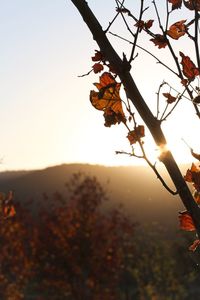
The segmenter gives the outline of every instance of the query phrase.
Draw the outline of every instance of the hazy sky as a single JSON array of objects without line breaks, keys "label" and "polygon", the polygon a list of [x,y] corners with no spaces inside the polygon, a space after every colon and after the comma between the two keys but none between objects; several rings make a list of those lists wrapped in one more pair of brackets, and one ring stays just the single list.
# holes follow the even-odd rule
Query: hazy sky
[{"label": "hazy sky", "polygon": [[[127,132],[122,126],[115,126],[111,128],[105,128],[102,113],[94,109],[89,102],[89,91],[94,88],[92,83],[98,80],[98,76],[91,75],[81,78],[77,76],[88,72],[92,66],[91,57],[97,47],[90,33],[70,0],[0,0],[0,38],[1,42],[0,51],[0,94],[1,104],[0,117],[1,121],[0,134],[1,144],[0,155],[3,159],[0,170],[41,168],[51,165],[76,162],[100,163],[110,165],[116,164],[121,165],[139,163],[134,159],[114,155],[116,150],[129,150],[128,142],[126,138]],[[182,107],[178,108],[174,117],[170,118],[166,132],[172,146],[175,156],[185,161],[191,159],[187,149],[181,140],[183,136],[196,150],[200,150],[199,131],[199,123],[186,100]],[[148,60],[145,54],[141,60],[136,60],[134,71],[136,75],[136,81],[143,92],[144,97],[150,102],[150,106],[155,107],[157,89],[162,80],[170,80],[174,83],[174,78],[158,66],[153,59]],[[115,1],[110,0],[106,2],[106,10],[101,1],[87,1],[102,21],[104,27],[108,24],[109,16],[114,17]],[[115,40],[119,54],[124,50],[124,44],[119,40]],[[118,22],[114,28],[114,33],[118,32]],[[151,146],[151,153],[155,151],[155,146]],[[185,47],[184,38],[181,46]]]}]

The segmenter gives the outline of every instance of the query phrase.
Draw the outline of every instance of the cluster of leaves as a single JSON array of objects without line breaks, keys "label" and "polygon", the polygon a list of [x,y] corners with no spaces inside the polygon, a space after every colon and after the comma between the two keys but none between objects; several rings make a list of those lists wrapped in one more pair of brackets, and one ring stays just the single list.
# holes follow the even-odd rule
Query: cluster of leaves
[{"label": "cluster of leaves", "polygon": [[[192,163],[191,168],[187,170],[186,174],[184,177],[185,181],[189,183],[192,183],[193,187],[193,196],[195,201],[199,206],[200,204],[200,166],[195,165],[197,164]],[[180,228],[186,231],[196,231],[196,228],[190,214],[186,209],[185,211],[181,212],[179,217],[180,223]],[[198,237],[189,248],[189,250],[194,251],[195,251],[200,244],[200,240]],[[191,148],[191,153],[194,157],[200,161],[200,154],[195,153]]]}]

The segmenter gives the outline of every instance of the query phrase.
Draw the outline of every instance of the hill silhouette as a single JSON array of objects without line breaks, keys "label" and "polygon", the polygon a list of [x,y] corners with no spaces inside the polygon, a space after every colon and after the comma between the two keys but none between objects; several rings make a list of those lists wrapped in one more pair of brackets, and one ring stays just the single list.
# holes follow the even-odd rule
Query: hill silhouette
[{"label": "hill silhouette", "polygon": [[166,191],[153,172],[148,167],[142,166],[126,167],[128,166],[118,167],[107,167],[98,165],[80,164],[64,164],[57,166],[49,167],[43,170],[25,171],[9,171],[0,173],[0,190],[6,192],[9,190],[14,190],[16,200],[23,204],[32,199],[34,204],[37,206],[38,201],[42,201],[42,195],[45,193],[50,196],[57,191],[67,195],[67,189],[65,185],[69,180],[73,173],[83,172],[87,175],[95,176],[106,190],[110,200],[109,205],[114,205],[123,204],[124,208],[134,219],[140,223],[151,224],[156,223],[169,228],[178,229],[178,211],[184,209],[178,196],[173,196]]}]

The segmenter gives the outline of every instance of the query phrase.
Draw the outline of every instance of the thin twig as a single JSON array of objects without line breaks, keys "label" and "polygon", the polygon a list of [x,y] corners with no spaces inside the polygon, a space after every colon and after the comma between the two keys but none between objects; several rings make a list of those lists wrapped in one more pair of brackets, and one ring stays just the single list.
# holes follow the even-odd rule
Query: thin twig
[{"label": "thin twig", "polygon": [[[169,67],[158,58],[153,54],[149,51],[141,46],[137,44],[136,47],[147,53],[155,59],[158,61],[156,62],[162,65],[175,75],[178,76],[179,76],[178,73],[177,73]],[[123,40],[128,43],[132,44],[134,43],[129,40],[120,36],[117,34],[113,33],[109,31],[110,34],[118,38]]]},{"label": "thin twig", "polygon": [[[140,26],[138,26],[137,29],[134,40],[131,53],[129,61],[130,64],[133,60],[134,54],[137,42],[140,30]],[[141,4],[139,18],[138,22],[140,23],[141,19],[142,21],[143,10],[144,0],[141,0]]]}]

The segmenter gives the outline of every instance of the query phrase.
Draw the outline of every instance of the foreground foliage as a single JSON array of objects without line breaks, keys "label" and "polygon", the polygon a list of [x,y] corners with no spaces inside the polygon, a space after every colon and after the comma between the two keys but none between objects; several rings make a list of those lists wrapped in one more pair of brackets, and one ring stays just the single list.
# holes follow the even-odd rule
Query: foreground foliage
[{"label": "foreground foliage", "polygon": [[191,299],[200,297],[199,282],[199,270],[195,260],[196,251],[190,258],[184,248],[192,239],[186,234],[185,238],[180,232],[169,237],[166,229],[160,228],[158,224],[150,227],[149,225],[133,223],[126,215],[122,208],[113,209],[112,204],[108,200],[104,190],[96,179],[91,177],[75,174],[67,186],[68,198],[56,192],[51,198],[44,194],[43,200],[38,208],[38,214],[32,213],[32,207],[24,208],[16,204],[17,214],[11,218],[7,219],[0,229],[1,252],[0,261],[0,298],[7,300],[33,299],[38,300],[56,299],[60,300],[99,299],[139,300],[144,299]]}]

